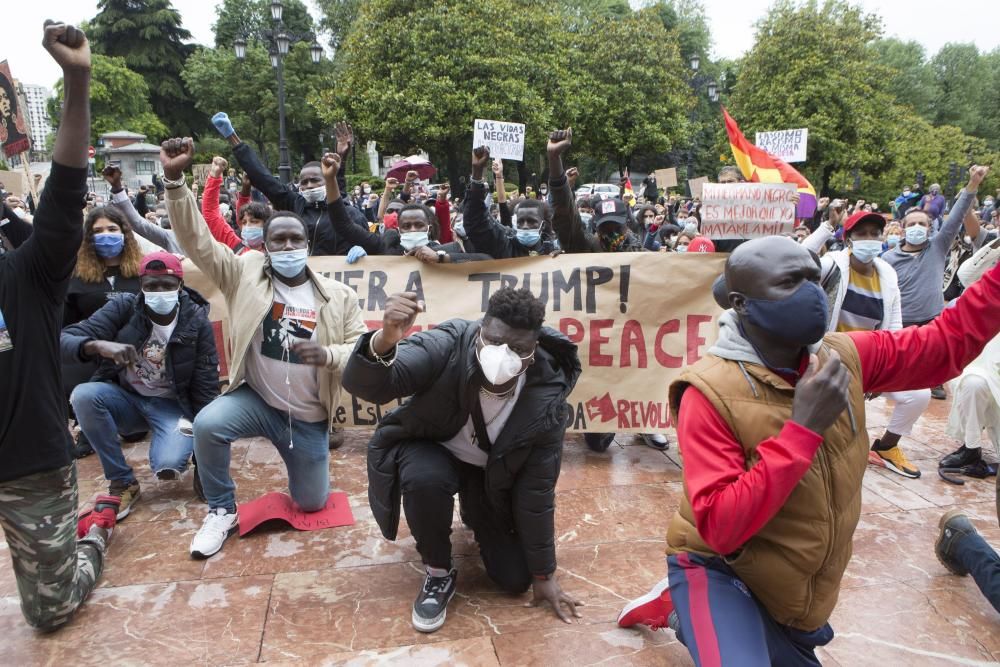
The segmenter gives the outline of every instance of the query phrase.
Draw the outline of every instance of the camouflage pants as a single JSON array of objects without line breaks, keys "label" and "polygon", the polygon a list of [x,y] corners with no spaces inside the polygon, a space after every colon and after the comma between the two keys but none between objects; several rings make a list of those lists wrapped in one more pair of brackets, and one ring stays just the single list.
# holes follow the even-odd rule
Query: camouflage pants
[{"label": "camouflage pants", "polygon": [[93,588],[102,570],[105,546],[102,540],[88,538],[78,541],[76,537],[77,513],[77,481],[75,463],[63,468],[39,473],[0,483],[0,519],[10,551],[21,601],[22,613],[31,626],[44,631],[54,630],[67,622]]}]

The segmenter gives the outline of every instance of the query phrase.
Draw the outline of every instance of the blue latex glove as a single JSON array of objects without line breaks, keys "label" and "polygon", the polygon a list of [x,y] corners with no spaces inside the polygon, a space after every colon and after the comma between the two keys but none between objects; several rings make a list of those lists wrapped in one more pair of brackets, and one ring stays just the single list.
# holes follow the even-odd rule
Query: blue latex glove
[{"label": "blue latex glove", "polygon": [[222,137],[227,139],[235,133],[235,130],[228,116],[225,112],[219,112],[213,116],[211,120],[213,124]]},{"label": "blue latex glove", "polygon": [[368,255],[365,249],[360,246],[353,246],[347,254],[347,260],[348,264],[354,264],[361,258]]}]

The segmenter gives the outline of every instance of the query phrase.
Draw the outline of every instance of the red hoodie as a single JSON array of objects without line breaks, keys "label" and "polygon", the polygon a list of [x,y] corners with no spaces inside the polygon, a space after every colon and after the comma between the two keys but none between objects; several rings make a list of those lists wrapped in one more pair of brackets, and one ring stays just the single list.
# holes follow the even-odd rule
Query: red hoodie
[{"label": "red hoodie", "polygon": [[205,185],[202,195],[202,214],[214,238],[235,251],[238,255],[254,250],[243,243],[242,238],[235,233],[222,215],[219,204],[219,195],[223,181],[223,177],[213,177],[209,175],[206,179]]},{"label": "red hoodie", "polygon": [[[721,416],[698,390],[690,386],[683,394],[678,417],[678,443],[684,463],[684,479],[699,534],[718,554],[732,554],[774,517],[809,468],[823,437],[790,420],[779,434],[760,443],[755,452],[760,459],[747,470],[743,448]],[[912,390],[938,385],[959,375],[966,365],[978,356],[986,343],[1000,332],[1000,264],[967,289],[956,304],[927,325],[896,330],[861,331],[848,333],[859,354],[864,392],[874,393]]]}]

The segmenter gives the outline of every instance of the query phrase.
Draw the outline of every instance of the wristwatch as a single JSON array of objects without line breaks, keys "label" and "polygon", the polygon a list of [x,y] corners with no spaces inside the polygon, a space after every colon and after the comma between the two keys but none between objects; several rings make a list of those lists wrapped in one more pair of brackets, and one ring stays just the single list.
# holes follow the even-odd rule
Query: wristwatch
[{"label": "wristwatch", "polygon": [[438,259],[438,263],[445,263],[445,259],[447,255],[448,254],[444,251],[440,250],[437,251]]}]

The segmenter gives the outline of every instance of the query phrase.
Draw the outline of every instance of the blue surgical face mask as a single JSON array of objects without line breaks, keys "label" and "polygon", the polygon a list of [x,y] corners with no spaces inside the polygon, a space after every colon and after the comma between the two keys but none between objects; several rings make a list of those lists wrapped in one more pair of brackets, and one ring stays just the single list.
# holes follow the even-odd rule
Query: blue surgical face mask
[{"label": "blue surgical face mask", "polygon": [[905,234],[906,242],[913,246],[921,245],[928,240],[928,229],[921,225],[913,225],[905,229]]},{"label": "blue surgical face mask", "polygon": [[881,253],[882,249],[881,241],[877,240],[855,240],[851,242],[851,251],[852,255],[865,264],[870,264]]},{"label": "blue surgical face mask", "polygon": [[308,250],[304,248],[288,251],[268,252],[272,269],[285,278],[293,278],[301,274],[306,266],[308,255]]},{"label": "blue surgical face mask", "polygon": [[414,232],[402,232],[400,235],[400,245],[407,251],[429,245],[429,235],[427,231],[416,231]]},{"label": "blue surgical face mask", "polygon": [[244,226],[241,232],[241,238],[246,245],[253,248],[260,248],[263,244],[263,229],[259,227]]},{"label": "blue surgical face mask", "polygon": [[536,229],[519,229],[516,233],[516,239],[522,246],[529,247],[534,247],[540,241],[540,230]]},{"label": "blue surgical face mask", "polygon": [[901,239],[900,235],[896,234],[891,234],[887,236],[886,241],[889,247],[896,247],[899,243]]},{"label": "blue surgical face mask", "polygon": [[686,245],[679,245],[675,247],[675,252],[682,253],[686,253],[688,250],[688,246]]},{"label": "blue surgical face mask", "polygon": [[161,315],[167,315],[171,313],[178,304],[179,296],[179,290],[175,290],[163,292],[159,291],[153,292],[142,290],[143,295],[146,306],[155,313]]},{"label": "blue surgical face mask", "polygon": [[124,245],[124,236],[120,233],[99,233],[93,235],[93,244],[97,255],[102,258],[111,258],[119,256],[122,252]]},{"label": "blue surgical face mask", "polygon": [[786,298],[777,300],[755,299],[746,296],[746,320],[776,339],[801,346],[811,345],[819,341],[826,332],[828,321],[828,302],[826,294],[818,284],[810,281],[804,281],[797,290]]}]

